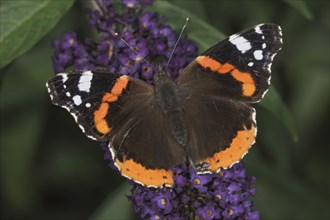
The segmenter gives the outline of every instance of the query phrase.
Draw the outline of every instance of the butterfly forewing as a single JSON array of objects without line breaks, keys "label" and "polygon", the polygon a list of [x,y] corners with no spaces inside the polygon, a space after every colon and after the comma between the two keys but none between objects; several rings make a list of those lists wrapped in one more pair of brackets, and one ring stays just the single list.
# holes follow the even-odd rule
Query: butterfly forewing
[{"label": "butterfly forewing", "polygon": [[[270,84],[270,77],[272,61],[277,52],[282,48],[282,34],[281,29],[278,25],[272,24],[261,24],[233,35],[213,46],[199,56],[184,70],[180,74],[176,82],[182,86],[186,86],[192,88],[212,90],[215,95],[225,96],[237,100],[251,102],[256,102],[260,101],[266,92]],[[204,76],[203,73],[208,76]]]}]

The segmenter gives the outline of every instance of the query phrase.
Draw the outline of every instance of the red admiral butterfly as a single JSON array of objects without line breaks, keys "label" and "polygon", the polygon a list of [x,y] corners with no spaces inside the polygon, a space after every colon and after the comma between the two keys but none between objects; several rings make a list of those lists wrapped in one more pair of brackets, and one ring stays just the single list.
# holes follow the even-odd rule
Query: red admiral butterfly
[{"label": "red admiral butterfly", "polygon": [[281,28],[274,24],[261,24],[233,35],[213,46],[190,63],[179,75],[175,81],[170,80],[165,71],[158,65],[154,80],[154,86],[148,84],[144,81],[123,75],[98,71],[88,71],[81,73],[60,73],[48,81],[47,86],[53,104],[66,108],[74,117],[79,126],[88,137],[100,141],[109,141],[109,147],[115,164],[123,176],[147,186],[159,187],[164,185],[169,186],[173,185],[173,181],[171,168],[186,161],[191,162],[199,173],[208,172],[216,172],[221,168],[228,168],[241,159],[248,151],[255,140],[257,130],[255,116],[255,109],[249,104],[261,101],[270,84],[270,70],[273,58],[282,46],[282,37]]}]

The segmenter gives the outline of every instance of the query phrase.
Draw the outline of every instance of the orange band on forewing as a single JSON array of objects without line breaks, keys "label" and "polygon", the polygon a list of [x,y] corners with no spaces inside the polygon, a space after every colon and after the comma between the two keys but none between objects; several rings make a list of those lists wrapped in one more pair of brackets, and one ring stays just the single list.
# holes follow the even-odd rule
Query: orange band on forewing
[{"label": "orange band on forewing", "polygon": [[108,112],[109,106],[109,104],[105,102],[103,104],[102,102],[99,108],[99,109],[94,112],[94,120],[96,124],[97,122],[102,120],[103,119],[104,119]]},{"label": "orange band on forewing", "polygon": [[95,124],[95,128],[102,134],[106,134],[110,132],[111,128],[110,129],[107,123],[103,118],[102,120],[101,120]]},{"label": "orange band on forewing", "polygon": [[254,84],[247,84],[245,83],[242,85],[243,89],[242,87],[243,91],[243,95],[248,96],[252,96],[255,92],[256,88]]},{"label": "orange band on forewing", "polygon": [[207,56],[198,56],[196,59],[197,63],[201,65],[204,68],[209,68],[213,71],[217,71],[221,66],[221,65],[222,64],[217,61]]},{"label": "orange band on forewing", "polygon": [[122,174],[128,178],[147,186],[161,187],[165,184],[167,186],[171,186],[174,184],[172,171],[168,170],[160,169],[151,170],[153,169],[147,169],[140,164],[135,162],[131,159],[121,162],[117,159],[116,158],[115,163],[116,165]]},{"label": "orange band on forewing", "polygon": [[129,80],[128,76],[124,75],[124,76],[119,77],[116,82],[112,88],[111,92],[105,93],[103,97],[102,98],[102,102],[100,105],[99,109],[94,112],[94,122],[96,130],[102,134],[106,134],[109,133],[111,129],[108,124],[105,118],[108,113],[109,107],[110,107],[109,103],[117,101],[119,96],[121,95],[123,90],[126,89]]},{"label": "orange band on forewing", "polygon": [[233,70],[234,68],[234,66],[228,63],[225,63],[225,65],[224,63],[218,71],[218,73],[225,74]]},{"label": "orange band on forewing", "polygon": [[215,172],[219,170],[219,168],[227,168],[229,167],[240,160],[246,154],[253,143],[254,143],[255,139],[256,132],[256,128],[252,125],[251,129],[250,130],[246,130],[238,131],[237,135],[236,136],[232,141],[229,147],[223,151],[216,153],[211,157],[203,161],[204,162],[209,164],[208,170],[213,171]]},{"label": "orange band on forewing", "polygon": [[103,102],[113,102],[118,100],[118,96],[111,93],[107,93],[103,96],[102,101]]},{"label": "orange band on forewing", "polygon": [[254,93],[256,89],[255,83],[250,73],[242,72],[238,71],[240,70],[234,69],[231,73],[232,76],[237,80],[243,83],[242,84],[243,95],[248,96],[252,96]]},{"label": "orange band on forewing", "polygon": [[204,68],[208,68],[213,71],[221,74],[225,74],[230,72],[231,74],[234,78],[242,83],[242,87],[243,95],[246,96],[251,96],[255,93],[256,89],[256,85],[250,73],[242,72],[235,68],[232,64],[226,63],[222,64],[219,62],[207,56],[198,56],[195,61],[199,64]]},{"label": "orange band on forewing", "polygon": [[129,80],[127,76],[126,75],[122,75],[124,76],[119,77],[116,82],[111,91],[111,93],[117,96],[120,96],[121,95],[123,90],[127,87],[128,81]]},{"label": "orange band on forewing", "polygon": [[107,134],[111,129],[108,125],[104,118],[105,118],[108,112],[109,106],[109,104],[105,102],[104,102],[100,105],[99,109],[94,112],[94,122],[96,130],[102,134]]}]

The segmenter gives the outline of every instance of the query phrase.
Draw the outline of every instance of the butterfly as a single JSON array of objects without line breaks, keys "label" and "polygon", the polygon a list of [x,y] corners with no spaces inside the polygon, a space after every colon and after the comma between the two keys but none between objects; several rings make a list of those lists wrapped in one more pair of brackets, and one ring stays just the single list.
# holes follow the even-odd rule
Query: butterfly
[{"label": "butterfly", "polygon": [[183,163],[188,162],[193,165],[198,173],[217,172],[222,168],[228,168],[242,159],[255,141],[257,130],[255,109],[250,105],[262,100],[270,84],[272,60],[283,44],[281,27],[275,24],[260,24],[229,37],[213,46],[200,55],[181,71],[175,81],[171,80],[161,66],[157,65],[153,85],[129,76],[101,71],[90,71],[67,73],[60,73],[48,81],[46,85],[53,104],[60,106],[68,110],[84,133],[89,137],[98,141],[107,141],[114,163],[123,176],[143,185],[150,187],[172,186],[174,182],[171,168]]}]

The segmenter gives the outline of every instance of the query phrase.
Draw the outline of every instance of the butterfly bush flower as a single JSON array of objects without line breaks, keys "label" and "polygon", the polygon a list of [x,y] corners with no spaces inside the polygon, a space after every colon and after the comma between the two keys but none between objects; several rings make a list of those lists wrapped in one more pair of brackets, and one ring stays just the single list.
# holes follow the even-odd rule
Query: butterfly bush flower
[{"label": "butterfly bush flower", "polygon": [[[155,12],[145,12],[145,7],[153,3],[153,0],[122,0],[116,7],[111,0],[94,0],[98,10],[87,10],[89,17],[88,25],[99,33],[99,39],[95,41],[88,38],[80,40],[74,32],[64,33],[61,39],[55,39],[52,44],[56,51],[52,57],[55,73],[63,72],[66,68],[71,67],[76,71],[94,70],[100,66],[110,72],[124,74],[141,79],[152,84],[155,71],[154,65],[150,65],[145,59],[153,64],[157,63],[166,66],[173,48],[178,38],[178,34],[170,27],[165,24],[166,19]],[[238,163],[228,169],[212,174],[197,174],[193,167],[186,162],[174,168],[174,187],[152,188],[145,187],[130,181],[132,186],[131,193],[128,197],[135,211],[144,219],[260,219],[259,212],[254,210],[251,199],[256,193],[255,189],[250,186],[255,182],[255,177],[247,177],[243,164]],[[167,69],[170,78],[175,79],[180,71],[192,61],[197,55],[197,47],[194,43],[183,37],[180,41],[170,62]],[[112,160],[107,144],[104,141],[101,145],[105,152],[105,158],[113,169],[117,169]],[[122,39],[126,41],[128,46]]]},{"label": "butterfly bush flower", "polygon": [[179,166],[173,169],[174,173],[174,179],[175,185],[171,188],[164,187],[159,189],[149,188],[136,184],[132,183],[132,195],[127,198],[132,202],[135,212],[140,214],[142,218],[151,219],[183,219],[199,217],[201,219],[259,219],[259,212],[253,210],[253,202],[249,199],[257,193],[251,186],[255,181],[254,177],[250,178],[246,176],[245,170],[242,163],[237,163],[232,168],[225,170],[221,170],[219,173],[198,175],[191,165],[185,164]]},{"label": "butterfly bush flower", "polygon": [[[94,70],[98,67],[104,67],[107,71],[115,73],[125,74],[153,83],[154,65],[150,65],[144,59],[149,60],[160,65],[165,66],[170,56],[172,50],[178,37],[177,33],[167,25],[165,25],[165,18],[161,17],[156,13],[152,12],[145,12],[144,8],[152,3],[152,0],[126,0],[121,1],[120,8],[114,6],[111,0],[94,0],[100,10],[87,10],[89,17],[89,27],[96,29],[100,36],[98,41],[94,41],[88,38],[81,40],[77,38],[76,34],[72,32],[64,33],[61,40],[55,39],[52,46],[56,49],[53,58],[54,69],[56,73],[62,72],[67,68],[72,66],[75,71]],[[197,55],[197,48],[195,44],[183,37],[179,43],[171,61],[168,66],[167,71],[172,80],[176,78],[178,73]],[[126,45],[121,39],[122,37],[130,46]]]}]

